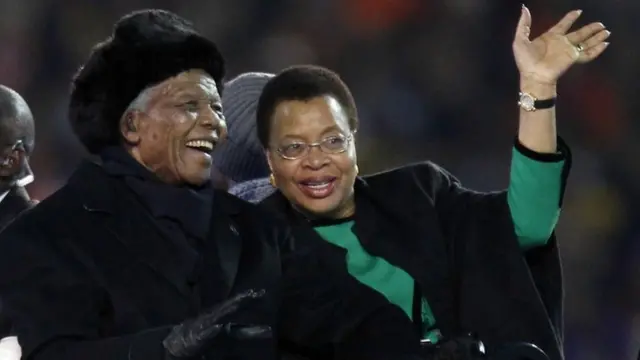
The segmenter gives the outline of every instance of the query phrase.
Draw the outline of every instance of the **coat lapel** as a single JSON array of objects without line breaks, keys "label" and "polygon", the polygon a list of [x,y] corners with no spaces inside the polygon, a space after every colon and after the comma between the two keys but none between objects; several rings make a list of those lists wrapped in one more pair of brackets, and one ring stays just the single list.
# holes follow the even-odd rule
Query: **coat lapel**
[{"label": "coat lapel", "polygon": [[33,204],[25,188],[21,187],[14,187],[9,191],[4,199],[0,203],[0,229],[4,228],[7,225],[17,216],[23,211],[33,206]]},{"label": "coat lapel", "polygon": [[104,238],[93,241],[119,241],[141,262],[160,275],[172,285],[179,293],[188,298],[193,294],[190,284],[195,280],[198,262],[198,253],[184,242],[180,242],[179,239],[169,239],[158,227],[151,216],[124,183],[116,179],[109,177],[99,165],[85,162],[76,172],[69,181],[82,192],[85,211],[99,216],[99,220],[95,222],[96,226],[102,227],[102,231],[96,231],[96,235]]},{"label": "coat lapel", "polygon": [[[398,203],[392,192],[374,192],[365,179],[358,178],[355,185],[356,207],[356,218],[354,231],[365,250],[372,255],[383,258],[390,263],[404,270],[416,280],[423,297],[427,299],[437,321],[437,326],[445,336],[456,334],[458,321],[455,311],[456,290],[454,273],[451,269],[451,261],[448,250],[433,207],[426,203],[420,207],[407,208],[407,204]],[[297,230],[295,234],[296,247],[313,247],[314,253],[324,257],[334,266],[347,271],[344,250],[323,240],[313,229],[289,204],[285,197],[280,192],[276,192],[260,204],[284,216]],[[397,214],[402,214],[407,217],[401,217]]]},{"label": "coat lapel", "polygon": [[355,185],[356,201],[356,224],[354,229],[364,248],[372,255],[385,258],[388,262],[406,271],[416,280],[423,297],[427,300],[437,320],[437,325],[446,336],[456,332],[457,317],[455,313],[456,289],[456,282],[449,253],[434,210],[428,203],[407,209],[407,203],[399,203],[391,192],[374,192],[366,180],[358,178]]},{"label": "coat lapel", "polygon": [[[358,178],[355,185],[356,207],[356,219],[354,231],[365,250],[372,255],[383,258],[390,263],[406,271],[416,280],[423,297],[427,299],[437,321],[437,326],[445,336],[456,334],[458,321],[455,311],[456,291],[455,272],[451,271],[452,261],[448,256],[450,250],[445,242],[438,223],[434,208],[427,203],[423,206],[407,209],[407,204],[399,203],[392,192],[375,192],[365,179]],[[322,240],[312,228],[289,204],[285,197],[279,191],[262,201],[261,205],[284,216],[296,229],[296,247],[312,247],[318,256],[326,256],[333,266],[337,266],[347,271],[344,253],[341,248]]]},{"label": "coat lapel", "polygon": [[243,237],[245,228],[240,225],[240,205],[238,200],[225,193],[220,191],[216,191],[210,231],[207,246],[214,246],[211,252],[217,254],[217,258],[219,266],[222,271],[223,293],[224,297],[228,296],[233,288],[238,272],[242,253]]},{"label": "coat lapel", "polygon": [[347,270],[344,260],[346,252],[344,249],[323,240],[321,236],[314,230],[310,223],[303,215],[296,211],[292,207],[286,198],[280,191],[276,191],[260,203],[260,206],[274,213],[279,216],[289,224],[292,228],[295,242],[289,245],[289,250],[293,250],[309,252],[316,252],[319,256],[322,254],[328,256],[326,260],[333,261],[332,265],[337,265]]}]

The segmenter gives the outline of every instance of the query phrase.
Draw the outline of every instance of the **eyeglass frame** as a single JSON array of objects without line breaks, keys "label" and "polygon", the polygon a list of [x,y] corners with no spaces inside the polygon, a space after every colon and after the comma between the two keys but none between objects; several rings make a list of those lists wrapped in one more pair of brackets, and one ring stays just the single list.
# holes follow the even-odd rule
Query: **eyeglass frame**
[{"label": "eyeglass frame", "polygon": [[[290,144],[306,145],[306,147],[302,154],[296,157],[289,157],[283,154],[282,150],[282,146],[276,148],[276,151],[280,157],[286,160],[298,160],[308,156],[312,148],[317,147],[321,150],[320,151],[326,154],[340,154],[346,152],[351,142],[354,138],[356,131],[352,131],[346,136],[342,134],[338,135],[330,136],[325,138],[320,141],[312,143],[299,142]],[[322,144],[331,139],[337,138],[344,137],[345,143],[345,147],[339,151],[335,152],[328,152],[323,149]]]}]

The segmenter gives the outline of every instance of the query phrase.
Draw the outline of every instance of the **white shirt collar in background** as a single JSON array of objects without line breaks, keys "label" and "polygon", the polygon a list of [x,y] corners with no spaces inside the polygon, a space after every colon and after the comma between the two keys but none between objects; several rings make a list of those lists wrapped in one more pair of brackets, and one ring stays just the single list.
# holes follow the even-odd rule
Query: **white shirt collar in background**
[{"label": "white shirt collar in background", "polygon": [[0,360],[20,360],[22,354],[21,349],[16,336],[6,337],[7,338],[0,339]]},{"label": "white shirt collar in background", "polygon": [[[28,175],[23,178],[17,181],[15,185],[19,187],[23,187],[33,182],[34,180],[34,176],[32,175]],[[1,194],[0,195],[0,203],[3,201],[10,191],[10,190],[9,190]],[[4,360],[4,359],[0,357],[0,360]]]},{"label": "white shirt collar in background", "polygon": [[[1,194],[0,195],[0,204],[8,194],[11,191],[9,190]],[[2,358],[0,358],[0,360],[2,360]]]}]

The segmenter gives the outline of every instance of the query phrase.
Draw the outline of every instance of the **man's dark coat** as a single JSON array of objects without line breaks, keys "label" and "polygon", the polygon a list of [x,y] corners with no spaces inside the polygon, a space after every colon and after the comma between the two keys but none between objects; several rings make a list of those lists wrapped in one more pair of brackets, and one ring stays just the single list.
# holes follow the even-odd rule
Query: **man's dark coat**
[{"label": "man's dark coat", "polygon": [[[233,295],[249,289],[266,289],[267,295],[264,301],[237,314],[232,321],[239,323],[259,323],[272,325],[279,339],[315,353],[333,352],[352,359],[364,358],[364,353],[376,355],[368,358],[403,358],[403,353],[416,352],[418,343],[411,324],[403,312],[372,291],[364,291],[349,277],[334,276],[314,254],[290,254],[289,247],[293,242],[287,227],[280,225],[261,209],[223,192],[215,192],[209,240],[198,253],[192,247],[163,235],[152,218],[122,180],[107,175],[99,164],[83,163],[64,187],[21,216],[0,235],[0,289],[6,314],[14,324],[13,330],[22,345],[25,360],[164,360],[162,341],[172,326],[181,322]],[[206,359],[269,359],[274,352],[274,340],[247,344],[221,343],[212,349]]]},{"label": "man's dark coat", "polygon": [[[31,200],[25,188],[23,187],[13,187],[7,194],[5,198],[0,203],[0,232],[19,215],[19,214],[35,205],[35,202]],[[7,318],[2,315],[2,304],[0,299],[0,338],[8,336],[11,329],[11,325]]]},{"label": "man's dark coat", "polygon": [[0,203],[0,232],[21,213],[35,205],[35,202],[31,200],[25,188],[23,187],[14,187],[9,191],[4,199]]}]

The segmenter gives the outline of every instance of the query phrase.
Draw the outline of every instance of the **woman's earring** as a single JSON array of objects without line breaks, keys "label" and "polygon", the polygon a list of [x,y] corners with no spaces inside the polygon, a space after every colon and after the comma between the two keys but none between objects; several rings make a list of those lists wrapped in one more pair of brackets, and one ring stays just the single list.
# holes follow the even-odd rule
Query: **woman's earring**
[{"label": "woman's earring", "polygon": [[274,187],[276,187],[276,182],[275,177],[273,173],[272,172],[269,176],[269,183]]},{"label": "woman's earring", "polygon": [[355,166],[355,170],[356,174],[359,174],[359,168],[357,164]]}]

